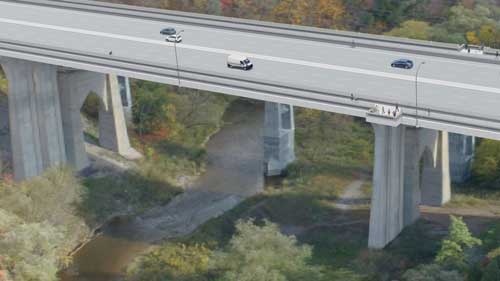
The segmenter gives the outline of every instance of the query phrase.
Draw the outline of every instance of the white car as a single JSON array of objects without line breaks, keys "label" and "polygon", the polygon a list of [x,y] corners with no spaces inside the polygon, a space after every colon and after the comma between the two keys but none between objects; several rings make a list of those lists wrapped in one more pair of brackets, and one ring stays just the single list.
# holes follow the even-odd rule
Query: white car
[{"label": "white car", "polygon": [[228,56],[227,61],[227,66],[230,68],[238,68],[246,70],[249,70],[253,68],[253,64],[247,57],[239,55],[233,55],[235,54]]},{"label": "white car", "polygon": [[179,34],[174,34],[172,35],[168,35],[166,39],[167,42],[171,42],[178,43],[182,42],[182,36]]}]

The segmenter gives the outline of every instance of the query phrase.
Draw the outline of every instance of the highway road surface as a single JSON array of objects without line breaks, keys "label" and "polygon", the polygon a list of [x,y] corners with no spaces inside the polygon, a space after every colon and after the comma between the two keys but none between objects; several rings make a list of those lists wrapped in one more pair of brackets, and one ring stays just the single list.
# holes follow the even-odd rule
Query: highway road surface
[{"label": "highway road surface", "polygon": [[[172,16],[159,16],[146,10],[138,15],[114,14],[103,8],[105,12],[43,6],[44,0],[31,2],[0,0],[0,56],[12,56],[96,71],[117,73],[132,77],[243,96],[292,104],[364,117],[368,108],[376,103],[399,105],[403,110],[403,124],[415,125],[416,108],[418,108],[418,124],[424,127],[500,139],[500,63],[495,56],[463,54],[448,45],[424,45],[402,43],[384,42],[366,39],[342,39],[348,43],[332,43],[337,36],[321,35],[311,38],[268,33],[266,27],[258,27],[248,31],[214,26],[210,24],[184,22]],[[227,68],[226,60],[229,54],[244,54],[254,63],[254,69],[247,71]],[[183,42],[176,45],[166,42],[159,31],[167,26],[182,30]],[[409,70],[390,67],[392,61],[402,58],[411,59],[415,66]],[[63,54],[66,58],[43,59],[42,52]],[[38,55],[28,51],[31,47],[40,50]],[[2,49],[2,44],[16,47]],[[180,72],[175,71],[178,62]],[[419,68],[418,84],[416,75]]]}]

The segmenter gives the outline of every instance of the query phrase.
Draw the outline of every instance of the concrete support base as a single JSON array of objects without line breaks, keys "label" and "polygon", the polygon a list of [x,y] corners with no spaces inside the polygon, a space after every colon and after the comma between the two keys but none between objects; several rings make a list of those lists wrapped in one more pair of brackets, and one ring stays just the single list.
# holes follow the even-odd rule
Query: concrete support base
[{"label": "concrete support base", "polygon": [[424,151],[422,177],[422,204],[430,206],[441,206],[447,203],[451,198],[450,170],[449,165],[449,147],[448,132],[441,132],[433,131],[429,134],[434,134],[432,144],[428,150]]},{"label": "concrete support base", "polygon": [[451,181],[457,183],[462,183],[468,180],[471,176],[472,162],[474,158],[475,150],[475,137],[462,135],[461,134],[449,133],[449,147],[450,169],[450,173]]},{"label": "concrete support base", "polygon": [[99,111],[99,137],[100,145],[105,148],[118,153],[123,156],[130,159],[135,159],[142,156],[130,146],[119,90],[118,80],[116,76],[83,71],[67,71],[59,73],[59,86],[61,94],[61,107],[63,119],[64,134],[66,143],[66,149],[68,157],[68,162],[78,170],[82,169],[88,166],[89,162],[85,149],[82,124],[80,110],[90,92],[95,93],[101,100]]},{"label": "concrete support base", "polygon": [[136,159],[142,157],[136,150],[131,147],[128,135],[120,91],[120,86],[117,76],[113,75],[107,75],[105,78],[105,91],[103,94],[104,103],[108,106],[101,106],[99,112],[99,142],[102,147],[118,153],[128,159]]},{"label": "concrete support base", "polygon": [[50,65],[9,58],[2,58],[1,62],[9,82],[9,113],[14,175],[15,180],[22,180],[42,173],[46,169],[66,162],[66,155],[64,146],[63,133],[59,103],[59,96],[57,84],[57,67]]},{"label": "concrete support base", "polygon": [[282,174],[288,165],[295,160],[294,143],[294,133],[295,129],[294,124],[294,113],[293,106],[290,105],[266,102],[265,107],[264,138],[263,136],[264,148],[264,171],[267,176],[273,176]]},{"label": "concrete support base", "polygon": [[421,202],[420,175],[420,167],[421,143],[418,141],[420,136],[419,134],[420,130],[413,127],[406,127],[405,132],[405,150],[404,173],[404,194],[403,224],[405,227],[414,223],[420,216],[420,211],[419,206]]},{"label": "concrete support base", "polygon": [[374,124],[375,134],[375,162],[373,178],[373,190],[372,203],[370,217],[369,244],[369,248],[379,249],[383,248],[399,234],[404,226],[404,172],[405,150],[405,126],[393,127]]}]

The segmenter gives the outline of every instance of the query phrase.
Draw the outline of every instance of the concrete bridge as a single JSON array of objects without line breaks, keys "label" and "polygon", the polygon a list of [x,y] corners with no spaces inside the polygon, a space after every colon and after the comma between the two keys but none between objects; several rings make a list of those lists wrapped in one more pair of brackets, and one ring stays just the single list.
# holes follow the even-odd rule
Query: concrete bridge
[{"label": "concrete bridge", "polygon": [[[264,146],[267,175],[279,174],[294,158],[294,137],[293,105],[363,117],[373,123],[375,134],[375,158],[369,244],[373,248],[382,248],[395,238],[403,228],[419,217],[418,204],[442,205],[450,199],[450,165],[449,132],[496,139],[500,139],[498,84],[500,62],[491,49],[480,55],[460,52],[459,46],[360,34],[183,13],[74,0],[0,0],[0,61],[9,81],[9,110],[15,178],[19,180],[37,175],[52,166],[67,163],[80,170],[88,164],[83,143],[80,109],[89,92],[94,92],[100,99],[100,129],[101,145],[128,157],[135,157],[127,136],[117,75],[252,98],[266,101]],[[246,72],[226,68],[226,57],[234,53],[245,54],[255,63],[255,69]],[[184,43],[174,44],[165,42],[159,31],[170,26],[184,31]],[[392,68],[391,61],[407,57],[415,62],[415,68],[408,70]],[[398,109],[398,115],[391,117],[373,114],[374,105]],[[457,148],[451,151],[459,153],[452,163],[456,168],[470,160],[460,156],[466,152]]]}]

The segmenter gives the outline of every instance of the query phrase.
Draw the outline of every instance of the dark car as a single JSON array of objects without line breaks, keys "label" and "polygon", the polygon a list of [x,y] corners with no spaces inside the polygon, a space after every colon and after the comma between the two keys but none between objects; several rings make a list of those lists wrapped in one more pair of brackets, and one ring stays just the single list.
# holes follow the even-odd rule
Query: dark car
[{"label": "dark car", "polygon": [[407,59],[400,59],[395,61],[390,65],[393,67],[398,68],[409,69],[413,68],[413,64],[414,65],[412,61]]},{"label": "dark car", "polygon": [[175,35],[177,33],[175,29],[176,28],[166,28],[160,31],[162,32],[159,32],[163,35]]}]

